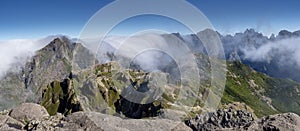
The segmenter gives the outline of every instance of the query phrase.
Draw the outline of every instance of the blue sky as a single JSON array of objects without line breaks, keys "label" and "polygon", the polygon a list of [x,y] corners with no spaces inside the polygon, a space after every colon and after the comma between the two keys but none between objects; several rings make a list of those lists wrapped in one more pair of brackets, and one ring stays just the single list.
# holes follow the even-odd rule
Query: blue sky
[{"label": "blue sky", "polygon": [[199,8],[209,19],[213,24],[217,30],[219,30],[224,33],[229,33],[242,31],[248,28],[253,28],[267,35],[271,33],[277,33],[281,30],[284,29],[292,31],[300,30],[300,1],[296,0],[243,0],[208,0],[204,2],[204,0],[190,0],[190,2]]},{"label": "blue sky", "polygon": [[[0,40],[15,39],[25,39],[44,37],[50,35],[62,34],[74,37],[78,36],[81,30],[92,15],[112,1],[110,0],[89,0],[85,1],[81,0],[53,0],[49,1],[33,0],[2,0],[0,3]],[[259,0],[244,1],[238,0],[187,0],[192,4],[202,11],[208,18],[216,29],[217,30],[222,33],[231,33],[244,31],[247,28],[253,28],[267,35],[271,33],[278,33],[281,29],[285,29],[293,31],[300,30],[300,2],[291,0],[287,1]],[[186,32],[184,28],[178,23],[162,17],[158,22],[157,18],[149,17],[142,17],[135,19],[139,24],[137,29],[137,25],[129,20],[123,23],[124,28],[126,25],[126,30],[119,31],[115,34],[129,33],[127,30],[135,31],[148,28],[157,27],[174,32]],[[171,24],[163,24],[169,22]]]}]

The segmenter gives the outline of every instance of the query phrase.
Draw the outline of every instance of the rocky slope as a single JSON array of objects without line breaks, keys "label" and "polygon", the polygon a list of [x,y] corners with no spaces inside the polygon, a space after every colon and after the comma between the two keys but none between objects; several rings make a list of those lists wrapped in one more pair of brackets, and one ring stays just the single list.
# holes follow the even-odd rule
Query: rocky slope
[{"label": "rocky slope", "polygon": [[290,113],[268,116],[256,120],[251,113],[246,110],[250,108],[243,105],[246,108],[235,108],[242,104],[236,103],[235,105],[231,105],[225,109],[221,109],[215,112],[197,116],[195,118],[185,121],[185,123],[168,119],[155,118],[147,119],[126,119],[115,116],[94,112],[79,112],[71,114],[66,117],[59,113],[50,117],[45,108],[39,105],[31,103],[25,103],[19,106],[18,106],[11,110],[0,113],[0,130],[10,130],[14,131],[21,130],[58,130],[56,131],[65,130],[88,130],[107,131],[114,130],[119,131],[130,130],[143,130],[147,131],[154,130],[160,130],[164,131],[169,130],[175,131],[204,130],[259,130],[300,130],[300,118],[297,114]]}]

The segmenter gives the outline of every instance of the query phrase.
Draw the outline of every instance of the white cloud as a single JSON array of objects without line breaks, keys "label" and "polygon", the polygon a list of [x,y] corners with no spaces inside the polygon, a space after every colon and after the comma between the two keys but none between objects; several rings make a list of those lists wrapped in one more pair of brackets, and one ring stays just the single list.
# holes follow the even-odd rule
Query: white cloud
[{"label": "white cloud", "polygon": [[300,67],[300,38],[290,38],[292,39],[287,39],[274,42],[270,42],[263,45],[256,49],[243,49],[243,51],[245,54],[245,58],[254,61],[270,61],[274,59],[276,59],[279,65],[294,65]]}]

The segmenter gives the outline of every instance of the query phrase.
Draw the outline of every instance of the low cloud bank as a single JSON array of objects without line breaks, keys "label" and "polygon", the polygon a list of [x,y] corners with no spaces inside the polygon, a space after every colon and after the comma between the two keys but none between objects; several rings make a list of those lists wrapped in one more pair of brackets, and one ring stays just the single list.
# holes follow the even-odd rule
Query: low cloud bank
[{"label": "low cloud bank", "polygon": [[284,66],[288,65],[291,66],[296,66],[300,68],[300,38],[289,38],[291,39],[286,39],[278,41],[272,42],[267,43],[263,45],[256,49],[242,49],[245,55],[244,58],[253,61],[265,62],[270,62],[272,59],[273,61],[275,60],[279,65]]}]

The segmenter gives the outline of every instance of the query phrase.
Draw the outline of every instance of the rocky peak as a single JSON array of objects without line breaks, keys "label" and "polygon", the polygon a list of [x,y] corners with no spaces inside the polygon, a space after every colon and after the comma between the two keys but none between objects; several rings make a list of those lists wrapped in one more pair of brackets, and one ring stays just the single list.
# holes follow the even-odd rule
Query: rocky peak
[{"label": "rocky peak", "polygon": [[75,45],[71,43],[70,40],[65,37],[60,37],[62,38],[56,38],[52,41],[46,46],[37,52],[37,56],[40,55],[44,55],[53,56],[53,59],[60,59],[65,58],[71,61],[72,55],[73,50],[72,52],[74,46],[72,45]]},{"label": "rocky peak", "polygon": [[45,47],[42,49],[45,49],[53,47],[54,49],[54,47],[65,46],[69,46],[67,45],[71,42],[65,37],[63,37],[61,38],[58,37],[56,38],[52,41]]},{"label": "rocky peak", "polygon": [[[56,38],[52,41],[46,46],[40,50],[36,52],[36,54],[31,61],[26,64],[24,71],[25,76],[24,78],[25,88],[32,92],[31,96],[33,96],[33,101],[37,102],[41,100],[41,88],[47,86],[50,82],[57,81],[62,81],[66,78],[68,78],[69,74],[72,72],[73,66],[84,67],[82,66],[78,66],[79,64],[83,65],[94,64],[95,62],[95,58],[89,51],[89,50],[79,43],[73,43],[66,37],[59,37],[61,38]],[[76,61],[74,58],[75,55]]]},{"label": "rocky peak", "polygon": [[206,29],[197,33],[198,37],[200,35],[209,35],[217,33],[217,32],[211,29]]},{"label": "rocky peak", "polygon": [[278,36],[276,38],[280,40],[281,39],[293,38],[300,37],[300,31],[291,32],[286,30],[281,30],[278,34]]},{"label": "rocky peak", "polygon": [[278,34],[277,38],[282,39],[288,38],[292,37],[292,32],[285,30],[281,30]]},{"label": "rocky peak", "polygon": [[293,32],[293,35],[299,37],[300,35],[300,31],[297,31]]},{"label": "rocky peak", "polygon": [[250,29],[245,29],[247,30],[243,33],[247,34],[251,34],[258,33],[252,28]]},{"label": "rocky peak", "polygon": [[272,33],[269,39],[272,41],[274,41],[276,38],[274,34]]}]

